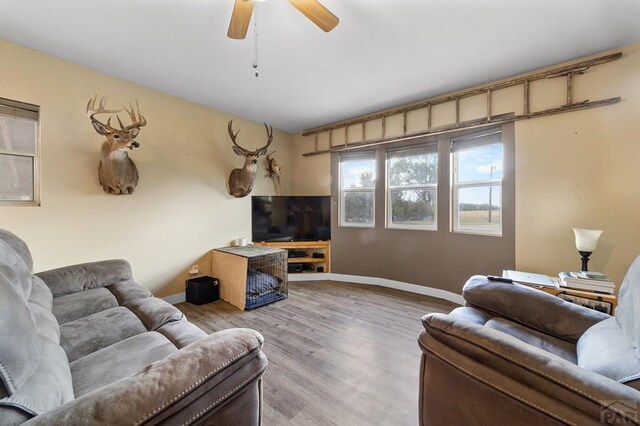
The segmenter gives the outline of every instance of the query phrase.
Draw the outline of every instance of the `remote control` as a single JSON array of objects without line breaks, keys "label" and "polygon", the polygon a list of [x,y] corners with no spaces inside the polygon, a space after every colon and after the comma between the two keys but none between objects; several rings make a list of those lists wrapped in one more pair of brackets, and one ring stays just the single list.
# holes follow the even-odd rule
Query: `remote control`
[{"label": "remote control", "polygon": [[494,276],[491,275],[487,276],[487,279],[491,281],[494,281],[506,283],[513,283],[513,281],[511,278],[507,278],[498,276]]}]

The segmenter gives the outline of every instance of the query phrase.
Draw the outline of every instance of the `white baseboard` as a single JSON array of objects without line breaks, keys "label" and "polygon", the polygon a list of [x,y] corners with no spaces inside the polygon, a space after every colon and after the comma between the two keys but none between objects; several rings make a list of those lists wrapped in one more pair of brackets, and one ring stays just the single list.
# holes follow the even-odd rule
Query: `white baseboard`
[{"label": "white baseboard", "polygon": [[162,299],[169,303],[173,305],[187,301],[186,300],[186,294],[187,293],[184,292],[180,293],[164,297]]},{"label": "white baseboard", "polygon": [[459,304],[465,304],[462,295],[454,293],[444,290],[425,286],[402,282],[383,278],[359,276],[343,274],[329,273],[304,273],[302,274],[289,274],[288,281],[310,281],[325,280],[346,282],[371,285],[376,285],[429,296],[444,299]]},{"label": "white baseboard", "polygon": [[[288,281],[317,281],[321,280],[338,281],[350,283],[373,285],[395,289],[442,299],[462,305],[464,302],[463,296],[444,290],[382,278],[330,273],[304,273],[302,274],[289,274]],[[177,304],[186,301],[186,294],[184,292],[161,298],[171,304]]]},{"label": "white baseboard", "polygon": [[288,281],[312,281],[327,280],[331,280],[332,273],[289,273],[288,276]]}]

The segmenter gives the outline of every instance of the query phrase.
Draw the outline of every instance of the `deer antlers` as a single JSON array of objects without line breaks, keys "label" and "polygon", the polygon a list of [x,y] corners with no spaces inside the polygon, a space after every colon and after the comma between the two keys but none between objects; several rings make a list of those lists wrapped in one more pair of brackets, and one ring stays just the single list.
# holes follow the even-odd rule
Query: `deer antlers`
[{"label": "deer antlers", "polygon": [[[140,113],[139,108],[138,99],[135,100],[136,106],[135,111],[133,107],[130,103],[129,106],[130,110],[125,107],[123,108],[129,114],[132,124],[124,128],[122,127],[122,123],[118,117],[119,124],[124,130],[128,130],[132,128],[137,128],[145,126],[147,122],[144,116]],[[135,116],[137,111],[137,117]]]},{"label": "deer antlers", "polygon": [[250,151],[244,148],[237,143],[236,138],[238,135],[240,130],[234,133],[233,128],[233,120],[230,120],[228,124],[228,132],[231,139],[234,145],[241,151],[246,155],[252,155],[259,156],[265,154],[273,139],[273,129],[265,123],[263,123],[265,127],[267,135],[267,144],[264,146],[255,150],[256,151]]},{"label": "deer antlers", "polygon": [[105,113],[117,113],[122,111],[120,110],[108,110],[105,108],[108,97],[102,97],[99,102],[97,110],[95,104],[96,104],[97,96],[91,98],[88,102],[86,110],[88,117],[91,121],[95,128],[97,123],[109,131],[114,131],[113,127],[110,126],[111,116],[107,121],[107,123],[103,123],[96,119],[94,115]]},{"label": "deer antlers", "polygon": [[[96,108],[97,95],[89,99],[86,110],[89,119],[97,130],[96,123],[104,127],[107,132],[112,132],[116,130],[110,124],[111,118],[110,116],[105,124],[95,118],[96,114],[111,113],[118,113],[122,111],[122,109],[118,110],[106,110],[106,102],[109,97],[102,97],[98,102],[98,108]],[[117,114],[116,117],[122,130],[128,131],[135,128],[139,128],[145,126],[147,122],[140,112],[138,102],[136,99],[136,106],[135,110],[131,104],[129,106],[130,110],[125,107],[122,108],[128,113],[132,122],[133,123],[125,127]]]}]

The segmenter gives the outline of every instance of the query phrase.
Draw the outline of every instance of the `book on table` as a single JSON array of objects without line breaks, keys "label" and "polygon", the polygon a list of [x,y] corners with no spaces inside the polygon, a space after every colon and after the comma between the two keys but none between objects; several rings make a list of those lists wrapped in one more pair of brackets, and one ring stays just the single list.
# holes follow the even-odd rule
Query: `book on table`
[{"label": "book on table", "polygon": [[605,286],[613,286],[613,282],[607,278],[603,275],[598,278],[591,278],[583,272],[569,272],[570,276],[569,279],[576,282],[582,282],[592,284],[599,284]]},{"label": "book on table", "polygon": [[615,290],[615,286],[613,282],[605,277],[604,275],[600,274],[598,279],[589,278],[582,272],[561,272],[559,276],[561,280],[561,287],[571,288],[572,289],[592,291],[610,294],[613,294]]}]

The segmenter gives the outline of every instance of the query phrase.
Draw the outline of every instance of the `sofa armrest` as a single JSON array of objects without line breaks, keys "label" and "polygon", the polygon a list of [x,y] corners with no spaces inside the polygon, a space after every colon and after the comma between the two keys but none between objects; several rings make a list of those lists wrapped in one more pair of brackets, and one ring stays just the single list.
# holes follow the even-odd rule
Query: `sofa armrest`
[{"label": "sofa armrest", "polygon": [[[480,417],[487,414],[483,408],[488,404],[498,406],[498,401],[512,401],[513,406],[504,406],[492,414],[499,417],[517,412],[516,405],[528,407],[524,410],[537,412],[544,419],[555,419],[549,423],[586,424],[600,424],[603,419],[618,418],[634,424],[637,420],[624,406],[631,404],[633,409],[640,400],[640,392],[630,387],[598,374],[584,369],[566,360],[493,329],[444,314],[429,314],[422,319],[425,329],[419,336],[419,344],[425,355],[442,362],[467,379],[485,386],[486,392],[465,392],[461,389],[450,389],[456,382],[450,374],[444,378],[445,383],[438,383],[443,394],[464,394],[465,401],[458,400],[471,410],[478,409],[477,413],[468,413]],[[430,379],[427,375],[436,375],[427,365],[422,380],[423,385]]]},{"label": "sofa armrest", "polygon": [[72,265],[52,270],[37,273],[36,275],[42,279],[52,291],[54,297],[59,297],[68,294],[90,289],[107,286],[121,281],[132,280],[132,273],[130,264],[125,260],[106,260],[102,261]]},{"label": "sofa armrest", "polygon": [[504,317],[546,334],[571,342],[576,343],[580,336],[589,328],[595,324],[610,317],[606,314],[565,301],[552,295],[536,289],[516,283],[512,284],[489,281],[483,276],[473,276],[468,280],[463,289],[463,296],[468,305],[473,306],[497,316]]},{"label": "sofa armrest", "polygon": [[[267,366],[266,356],[262,352],[263,338],[258,332],[248,329],[229,329],[205,337],[185,347],[173,355],[150,365],[137,375],[121,379],[78,398],[53,411],[37,416],[24,425],[49,425],[53,424],[98,425],[185,424],[209,418],[219,409],[257,383]],[[245,406],[247,418],[259,420],[260,398],[250,406]],[[256,424],[255,421],[241,421],[237,424]]]}]

